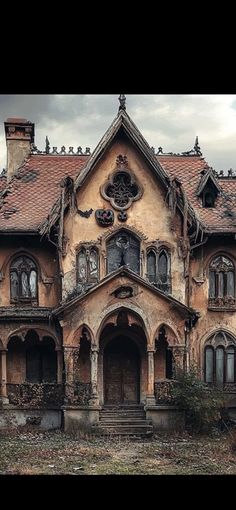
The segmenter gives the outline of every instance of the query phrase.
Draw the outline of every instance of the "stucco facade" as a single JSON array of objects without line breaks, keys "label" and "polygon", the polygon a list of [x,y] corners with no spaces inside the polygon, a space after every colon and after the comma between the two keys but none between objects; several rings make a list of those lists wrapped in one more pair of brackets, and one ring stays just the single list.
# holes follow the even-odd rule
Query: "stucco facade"
[{"label": "stucco facade", "polygon": [[[0,390],[0,426],[15,424],[34,423],[44,428],[60,426],[62,415],[65,428],[84,428],[100,430],[102,413],[112,408],[129,408],[146,414],[147,426],[158,429],[181,427],[184,419],[169,398],[169,390],[174,381],[177,366],[187,369],[193,361],[200,367],[203,380],[212,383],[218,378],[233,399],[236,390],[233,360],[236,342],[235,295],[236,228],[230,216],[224,213],[223,188],[227,179],[220,180],[204,161],[197,142],[193,150],[181,155],[164,155],[160,147],[157,155],[148,145],[126,112],[125,104],[121,101],[118,115],[92,154],[73,153],[72,148],[67,156],[64,150],[51,152],[47,141],[45,152],[34,146],[34,125],[23,119],[8,119],[5,124],[8,153],[7,179],[2,174],[0,200]],[[219,212],[219,221],[214,215],[214,210]],[[232,187],[236,183],[230,175]]]}]

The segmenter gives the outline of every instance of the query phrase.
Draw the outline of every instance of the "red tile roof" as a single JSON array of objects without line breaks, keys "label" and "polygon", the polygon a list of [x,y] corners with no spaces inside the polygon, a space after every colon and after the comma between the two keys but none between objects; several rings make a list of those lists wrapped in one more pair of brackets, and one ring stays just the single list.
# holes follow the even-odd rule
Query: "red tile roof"
[{"label": "red tile roof", "polygon": [[197,196],[197,190],[202,177],[201,171],[210,165],[203,158],[198,156],[158,155],[157,159],[169,176],[176,177],[181,182],[186,193],[189,201],[197,216],[206,227],[207,229],[217,231],[236,231],[236,179],[230,178],[219,178],[217,181],[222,191],[217,197],[214,208],[204,208],[202,205],[202,198]]},{"label": "red tile roof", "polygon": [[[40,225],[47,217],[60,193],[60,181],[67,175],[73,178],[77,177],[90,156],[78,155],[30,155],[7,186],[5,177],[0,177],[0,231],[37,231]],[[169,176],[176,177],[182,184],[190,203],[201,222],[210,230],[236,231],[236,179],[230,178],[220,178],[217,181],[223,192],[216,198],[216,208],[203,208],[201,197],[196,196],[197,190],[202,177],[201,171],[208,166],[204,158],[197,156],[158,155],[157,159]]]},{"label": "red tile roof", "polygon": [[17,231],[37,231],[40,224],[47,216],[60,193],[60,181],[67,175],[74,178],[78,175],[88,158],[88,156],[73,156],[30,155],[7,186],[0,193],[0,231],[6,231],[10,230]]}]

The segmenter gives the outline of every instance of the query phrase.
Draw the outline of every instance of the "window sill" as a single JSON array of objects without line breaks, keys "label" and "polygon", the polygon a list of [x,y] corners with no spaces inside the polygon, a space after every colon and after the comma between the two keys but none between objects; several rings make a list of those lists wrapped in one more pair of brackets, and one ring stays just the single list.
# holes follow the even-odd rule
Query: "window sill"
[{"label": "window sill", "polygon": [[222,306],[215,306],[209,305],[208,308],[209,311],[213,311],[218,312],[222,311],[224,312],[228,311],[229,312],[234,312],[236,311],[236,307],[235,305],[231,306],[226,306],[228,305]]}]

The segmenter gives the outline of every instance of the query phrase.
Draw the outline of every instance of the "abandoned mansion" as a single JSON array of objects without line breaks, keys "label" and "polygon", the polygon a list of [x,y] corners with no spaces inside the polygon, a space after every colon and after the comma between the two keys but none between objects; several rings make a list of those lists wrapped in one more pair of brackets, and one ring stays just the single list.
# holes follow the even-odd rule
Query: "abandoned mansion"
[{"label": "abandoned mansion", "polygon": [[44,429],[57,428],[126,433],[131,431],[151,434],[153,430],[177,428],[183,425],[184,413],[174,405],[170,391],[175,383],[176,367],[188,368],[193,362],[198,365],[203,380],[208,384],[220,383],[228,397],[229,407],[236,412],[236,303],[235,298],[236,240],[236,179],[231,169],[226,176],[222,171],[218,173],[204,160],[197,138],[191,151],[175,154],[150,147],[128,114],[125,96],[119,95],[118,113],[93,152],[88,149],[51,147],[47,137],[45,150],[39,150],[34,143],[34,123],[22,118],[8,118],[5,123],[7,167],[0,177],[0,427],[32,424]]}]

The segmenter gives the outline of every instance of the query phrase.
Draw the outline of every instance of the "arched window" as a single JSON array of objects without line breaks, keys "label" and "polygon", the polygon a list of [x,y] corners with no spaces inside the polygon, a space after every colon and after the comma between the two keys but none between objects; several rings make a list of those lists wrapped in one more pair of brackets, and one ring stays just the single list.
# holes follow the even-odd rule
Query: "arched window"
[{"label": "arched window", "polygon": [[155,284],[158,288],[164,292],[170,292],[170,259],[166,249],[162,249],[157,253],[154,249],[150,249],[147,254],[147,275],[150,282]]},{"label": "arched window", "polygon": [[223,332],[221,332],[212,336],[207,342],[205,349],[205,381],[208,383],[224,384],[225,383],[235,383],[235,371],[236,355],[235,347],[236,343],[234,339],[229,335]]},{"label": "arched window", "polygon": [[92,246],[93,247],[82,247],[78,253],[77,258],[77,270],[78,282],[83,283],[93,283],[97,282],[99,278],[98,269],[98,253],[96,248]]},{"label": "arched window", "polygon": [[38,279],[37,268],[35,262],[30,258],[26,256],[22,255],[17,258],[11,263],[10,270],[10,281],[11,301],[37,301],[38,291]]},{"label": "arched window", "polygon": [[209,268],[209,305],[214,307],[225,306],[234,306],[235,302],[235,270],[234,265],[231,260],[224,256],[220,255],[211,261]]},{"label": "arched window", "polygon": [[108,240],[107,245],[107,273],[112,272],[125,265],[131,270],[139,274],[140,272],[140,243],[138,239],[131,234],[125,231],[121,231]]}]

